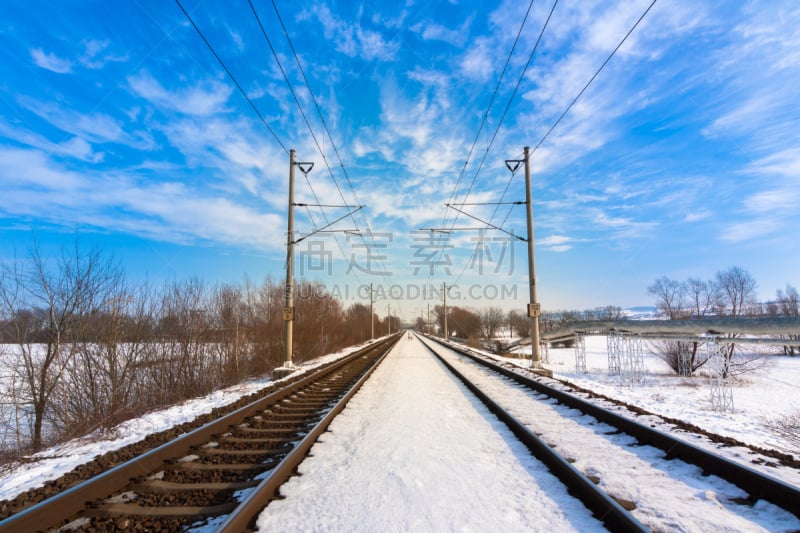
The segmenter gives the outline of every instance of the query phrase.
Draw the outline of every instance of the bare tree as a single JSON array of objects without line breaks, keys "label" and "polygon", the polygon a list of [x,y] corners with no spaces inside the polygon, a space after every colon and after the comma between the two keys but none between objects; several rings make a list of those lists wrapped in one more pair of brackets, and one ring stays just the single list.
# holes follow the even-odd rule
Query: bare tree
[{"label": "bare tree", "polygon": [[778,303],[781,315],[786,316],[796,317],[800,316],[800,296],[797,290],[792,285],[787,285],[786,288],[785,293],[779,289],[776,293]]},{"label": "bare tree", "polygon": [[624,315],[621,307],[617,306],[609,305],[598,309],[597,312],[598,318],[602,320],[620,320],[624,318]]},{"label": "bare tree", "polygon": [[99,427],[109,427],[147,410],[152,390],[140,378],[140,368],[153,348],[152,335],[154,300],[151,289],[147,284],[137,288],[129,287],[124,282],[115,284],[103,305],[86,318],[86,332],[78,344],[76,357],[67,370],[67,378],[61,383],[59,396],[64,400],[53,407],[54,416],[58,417],[59,426],[64,428],[62,436],[67,437]]},{"label": "bare tree", "polygon": [[723,313],[735,318],[745,315],[749,307],[755,300],[757,284],[754,278],[745,270],[739,267],[732,267],[724,271],[717,272],[715,280],[717,291],[717,302],[719,308]]},{"label": "bare tree", "polygon": [[[339,301],[331,296],[321,283],[304,282],[300,283],[297,289],[296,314],[295,362],[300,363],[306,360],[318,357],[345,345],[344,336],[339,329],[343,321],[343,310]],[[380,331],[376,323],[376,334]]]},{"label": "bare tree", "polygon": [[698,349],[705,344],[695,341],[678,341],[665,340],[661,341],[653,341],[652,344],[654,354],[665,362],[675,373],[688,377],[693,375],[695,371],[707,363],[709,358],[705,350]]},{"label": "bare tree", "polygon": [[677,319],[681,317],[682,309],[684,305],[685,292],[685,288],[679,281],[670,279],[663,275],[647,288],[648,293],[656,298],[656,307],[660,310],[670,319]]},{"label": "bare tree", "polygon": [[456,306],[448,306],[448,326],[450,331],[450,335],[460,337],[466,339],[480,335],[481,329],[480,316],[472,311]]},{"label": "bare tree", "polygon": [[[796,317],[800,316],[800,297],[797,290],[792,286],[787,284],[785,293],[779,289],[776,293],[779,313],[784,316]],[[793,346],[784,346],[784,353],[792,356],[796,355],[797,347]],[[794,340],[800,340],[800,335],[788,335],[788,338]]]},{"label": "bare tree", "polygon": [[[121,278],[121,270],[113,259],[103,257],[99,250],[82,250],[76,237],[72,250],[66,250],[51,264],[45,259],[36,245],[31,249],[26,267],[17,263],[4,267],[0,296],[7,315],[11,317],[15,341],[19,349],[21,378],[25,384],[26,400],[31,404],[33,416],[31,443],[32,450],[41,450],[44,440],[43,425],[60,382],[76,353],[76,342],[81,336],[81,321],[104,302]],[[16,320],[12,317],[24,317],[23,310],[34,309],[35,320]],[[44,341],[36,344],[37,336]]]},{"label": "bare tree", "polygon": [[508,312],[507,320],[512,331],[512,338],[513,336],[513,331],[517,331],[517,336],[522,337],[528,336],[528,330],[530,323],[530,319],[518,311],[514,310]]},{"label": "bare tree", "polygon": [[212,337],[212,347],[217,353],[217,359],[220,365],[219,371],[223,378],[223,383],[227,385],[237,382],[242,379],[244,375],[247,343],[245,336],[245,304],[242,289],[238,286],[231,284],[225,284],[216,288],[212,293],[208,312],[213,330]]},{"label": "bare tree", "polygon": [[489,342],[496,334],[503,322],[504,314],[503,310],[497,307],[488,307],[479,311],[481,330],[481,335]]},{"label": "bare tree", "polygon": [[697,278],[689,278],[684,284],[684,292],[689,309],[691,318],[703,318],[713,312],[714,303],[717,299],[715,292],[715,286],[713,282],[709,282],[703,281]]}]

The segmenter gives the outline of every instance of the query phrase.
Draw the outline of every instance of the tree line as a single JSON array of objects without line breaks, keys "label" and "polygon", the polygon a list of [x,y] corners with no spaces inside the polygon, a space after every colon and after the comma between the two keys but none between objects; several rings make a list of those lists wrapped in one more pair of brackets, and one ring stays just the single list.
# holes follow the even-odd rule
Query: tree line
[{"label": "tree line", "polygon": [[[666,319],[675,320],[680,319],[687,320],[718,316],[733,318],[783,316],[800,317],[800,296],[794,287],[787,284],[785,290],[778,289],[774,301],[760,302],[756,295],[757,283],[751,274],[739,266],[716,272],[714,279],[706,280],[691,278],[681,281],[662,276],[650,285],[646,291],[655,299],[656,306]],[[703,343],[695,341],[666,341],[658,344],[658,355],[676,372],[685,375],[691,375],[709,361],[709,356],[700,349]],[[759,358],[755,357],[734,364],[735,335],[731,335],[725,355],[727,366],[733,372],[737,366],[744,371]],[[794,356],[798,350],[795,346],[783,346],[784,353]],[[785,339],[800,340],[800,335],[785,335]]]},{"label": "tree line", "polygon": [[[49,259],[35,245],[24,258],[6,262],[0,269],[0,388],[0,426],[6,430],[0,437],[0,447],[8,459],[99,428],[106,428],[157,407],[168,405],[267,373],[283,363],[283,326],[284,284],[269,280],[211,285],[197,279],[171,281],[161,285],[129,283],[120,264],[98,249],[84,250],[76,240],[74,246]],[[399,319],[372,317],[368,306],[358,303],[346,307],[317,283],[300,282],[296,288],[294,339],[294,361],[298,363],[370,339],[373,318],[376,336],[399,329]]]}]

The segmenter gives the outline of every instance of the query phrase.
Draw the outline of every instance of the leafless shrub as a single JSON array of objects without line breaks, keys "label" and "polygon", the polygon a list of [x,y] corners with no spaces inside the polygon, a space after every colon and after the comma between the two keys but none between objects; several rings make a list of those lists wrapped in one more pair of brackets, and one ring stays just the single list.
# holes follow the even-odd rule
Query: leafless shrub
[{"label": "leafless shrub", "polygon": [[774,434],[786,440],[797,448],[800,448],[800,411],[789,414],[776,418],[768,419],[764,421],[765,428]]},{"label": "leafless shrub", "polygon": [[665,362],[675,373],[685,376],[692,376],[694,372],[706,364],[709,358],[704,347],[704,343],[684,341],[662,340],[664,341],[653,341],[652,348],[654,354]]},{"label": "leafless shrub", "polygon": [[85,317],[107,300],[112,288],[119,284],[122,274],[121,269],[112,259],[104,257],[99,250],[83,250],[76,239],[72,250],[64,249],[59,257],[52,261],[47,261],[36,246],[32,248],[25,263],[16,261],[9,265],[4,265],[0,285],[0,299],[18,350],[20,380],[24,385],[20,400],[32,406],[33,426],[30,445],[34,451],[41,449],[44,443],[44,425],[48,410],[58,399],[56,395],[66,371],[76,354],[76,342],[84,333]]}]

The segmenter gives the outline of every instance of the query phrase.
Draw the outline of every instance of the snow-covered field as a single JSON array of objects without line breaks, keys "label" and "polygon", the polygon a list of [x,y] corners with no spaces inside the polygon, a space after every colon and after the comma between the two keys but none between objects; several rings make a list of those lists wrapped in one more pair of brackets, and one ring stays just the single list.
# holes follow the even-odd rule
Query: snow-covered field
[{"label": "snow-covered field", "polygon": [[574,349],[549,349],[546,367],[552,369],[555,377],[569,381],[589,390],[636,405],[656,414],[689,422],[711,432],[734,438],[751,445],[772,449],[800,457],[798,444],[780,436],[771,429],[772,423],[800,413],[800,356],[792,357],[777,355],[766,356],[765,364],[760,368],[733,378],[733,412],[720,412],[712,409],[710,381],[701,371],[696,377],[687,378],[678,376],[660,359],[652,353],[644,353],[645,372],[643,384],[637,385],[625,385],[618,376],[609,376],[606,336],[586,337],[586,366],[588,373],[576,373],[575,354]]}]

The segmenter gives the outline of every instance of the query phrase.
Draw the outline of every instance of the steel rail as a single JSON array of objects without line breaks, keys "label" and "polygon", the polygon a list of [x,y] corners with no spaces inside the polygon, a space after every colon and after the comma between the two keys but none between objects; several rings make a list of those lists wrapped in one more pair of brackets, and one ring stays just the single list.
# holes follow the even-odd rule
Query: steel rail
[{"label": "steel rail", "polygon": [[[317,440],[327,429],[333,420],[345,407],[350,400],[369,378],[396,343],[392,343],[370,366],[362,376],[350,389],[332,408],[326,415],[262,481],[239,505],[219,527],[218,532],[231,533],[237,533],[247,530],[272,499],[279,489],[292,475],[295,470],[306,457]],[[402,336],[397,333],[394,337],[395,342]]]},{"label": "steel rail", "polygon": [[800,518],[800,488],[713,453],[663,432],[616,413],[564,391],[549,386],[537,380],[532,379],[436,338],[429,337],[434,341],[535,391],[546,395],[569,407],[580,411],[635,437],[641,444],[653,446],[664,451],[667,458],[677,458],[699,467],[706,474],[715,475],[737,486],[750,495],[753,500],[764,499],[782,508]]},{"label": "steel rail", "polygon": [[505,423],[518,439],[531,451],[534,456],[547,466],[554,475],[567,487],[568,491],[579,499],[593,514],[601,522],[612,531],[641,533],[650,531],[633,516],[568,461],[555,451],[544,441],[494,401],[425,342],[422,344],[454,375],[496,416]]},{"label": "steel rail", "polygon": [[182,457],[190,453],[192,449],[209,441],[213,435],[225,432],[233,424],[247,417],[254,416],[266,407],[292,395],[296,391],[335,372],[371,352],[396,341],[400,336],[394,336],[365,347],[345,357],[311,372],[290,383],[288,387],[278,390],[169,442],[163,444],[137,457],[118,465],[103,473],[76,485],[55,496],[27,508],[0,521],[0,533],[24,531],[38,531],[57,527],[66,519],[77,514],[86,508],[86,502],[100,500],[130,484],[133,478],[144,476],[162,466],[165,461]]}]

